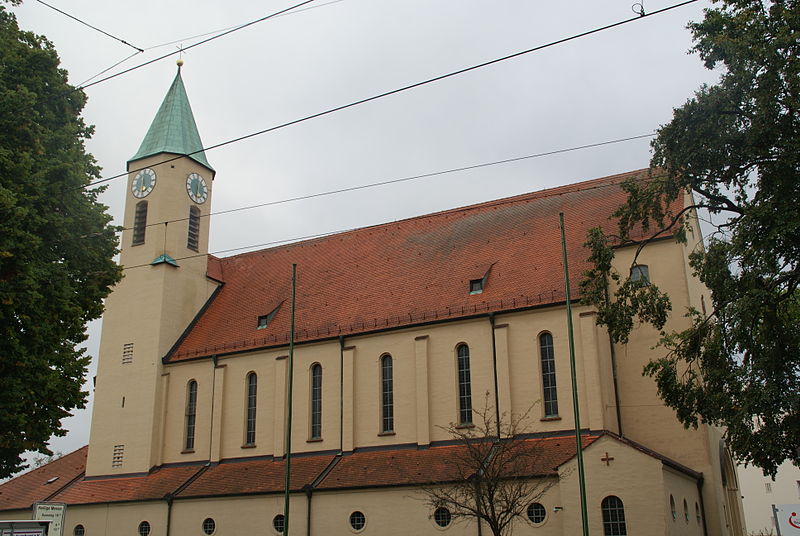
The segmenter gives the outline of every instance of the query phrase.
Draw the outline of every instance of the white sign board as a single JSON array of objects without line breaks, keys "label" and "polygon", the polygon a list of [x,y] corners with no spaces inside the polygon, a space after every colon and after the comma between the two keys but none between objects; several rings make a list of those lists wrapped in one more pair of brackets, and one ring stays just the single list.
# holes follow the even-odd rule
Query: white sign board
[{"label": "white sign board", "polygon": [[0,536],[47,536],[47,526],[50,522],[44,522],[28,520],[4,520],[0,522]]},{"label": "white sign board", "polygon": [[781,536],[800,536],[800,504],[790,504],[788,505],[777,505],[773,506],[773,510],[775,517],[777,527]]},{"label": "white sign board", "polygon": [[33,519],[40,520],[47,520],[51,521],[49,529],[48,536],[63,536],[63,526],[66,508],[65,503],[57,503],[39,502],[34,504],[33,509]]}]

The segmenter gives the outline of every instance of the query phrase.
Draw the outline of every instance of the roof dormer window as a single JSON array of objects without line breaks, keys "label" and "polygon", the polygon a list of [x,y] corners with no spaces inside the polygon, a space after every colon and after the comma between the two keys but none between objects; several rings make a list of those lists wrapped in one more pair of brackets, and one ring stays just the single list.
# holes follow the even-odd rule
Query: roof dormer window
[{"label": "roof dormer window", "polygon": [[282,302],[276,306],[269,314],[260,316],[258,318],[257,329],[263,329],[267,327],[271,322],[278,312],[282,304]]},{"label": "roof dormer window", "polygon": [[470,294],[478,294],[483,292],[484,281],[485,280],[481,279],[470,280]]}]

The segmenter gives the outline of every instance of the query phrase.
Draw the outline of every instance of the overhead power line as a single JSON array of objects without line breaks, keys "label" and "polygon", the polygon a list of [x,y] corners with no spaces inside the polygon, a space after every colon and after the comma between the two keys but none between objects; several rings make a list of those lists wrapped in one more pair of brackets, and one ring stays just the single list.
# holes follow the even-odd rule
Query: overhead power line
[{"label": "overhead power line", "polygon": [[[688,0],[642,15],[630,18],[533,47],[528,49],[451,72],[355,101],[270,127],[193,151],[188,156],[228,145],[317,118],[416,88],[492,65],[584,37],[673,10],[700,1],[698,0]],[[132,170],[95,181],[83,186],[85,188],[108,182],[115,179],[127,176],[129,172],[138,171],[145,168],[136,168]],[[151,167],[171,162],[180,159],[182,154],[151,165]],[[102,79],[90,85],[101,82],[106,79]],[[302,5],[309,2],[304,2],[293,7]]]},{"label": "overhead power line", "polygon": [[[182,43],[203,37],[217,34],[231,30],[236,30],[250,23],[240,24],[181,38],[158,44],[144,47],[144,51],[148,51],[179,43]],[[86,84],[116,67],[126,62],[139,53],[134,53],[106,68],[78,84],[79,88],[87,87]],[[346,0],[331,0],[331,1],[280,14],[279,16],[287,16],[301,13],[309,10],[327,6],[345,1]],[[182,51],[188,48],[183,46]]]},{"label": "overhead power line", "polygon": [[[586,149],[604,146],[629,141],[653,137],[655,133],[646,134],[576,146],[499,160],[469,165],[441,170],[399,178],[381,181],[355,186],[320,192],[278,200],[233,208],[201,215],[202,218],[227,214],[299,201],[379,187],[394,184],[436,177],[448,174],[472,170],[499,165]],[[146,227],[158,226],[165,224],[187,221],[189,217],[183,217],[165,221],[149,223]],[[132,229],[123,227],[120,231]]]},{"label": "overhead power line", "polygon": [[128,42],[105,31],[82,20],[56,7],[41,0],[36,0],[41,4],[62,14],[88,27],[130,47],[138,51],[138,53],[143,53],[144,49],[133,45]]},{"label": "overhead power line", "polygon": [[129,68],[100,79],[85,85],[74,88],[74,91],[82,90],[104,82],[166,58],[182,52],[202,45],[253,25],[278,16],[293,10],[304,5],[309,4],[317,0],[306,0],[289,7],[270,14],[233,28],[188,46],[184,47],[180,50],[171,52]]},{"label": "overhead power line", "polygon": [[[173,260],[178,261],[207,256],[259,248],[264,248],[277,245],[291,243],[344,233],[362,229],[384,225],[389,225],[394,222],[385,222],[375,225],[343,229],[327,232],[249,245],[232,248],[228,248],[207,253],[200,253],[174,258]],[[517,196],[510,197],[485,203],[480,203],[484,207],[497,207],[512,203],[518,202]],[[583,188],[582,191],[588,191],[611,187],[620,187],[620,184],[615,182],[597,185]],[[447,210],[451,214],[456,214],[465,212],[474,209],[474,205]],[[127,266],[123,266],[124,270],[151,266],[151,262],[142,264]],[[546,196],[540,196],[540,198],[549,197],[562,194],[562,191],[554,191]]]}]

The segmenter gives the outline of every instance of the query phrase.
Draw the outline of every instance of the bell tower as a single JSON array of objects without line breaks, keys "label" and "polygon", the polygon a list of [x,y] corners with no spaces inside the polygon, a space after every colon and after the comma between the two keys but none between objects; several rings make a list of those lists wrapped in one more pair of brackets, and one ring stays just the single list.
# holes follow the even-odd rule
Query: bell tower
[{"label": "bell tower", "polygon": [[163,439],[161,398],[166,385],[162,360],[218,285],[207,277],[209,221],[214,170],[207,161],[181,76],[181,60],[177,73],[138,151],[128,162],[128,177],[120,257],[125,276],[106,301],[102,330],[86,476],[141,473],[161,463],[161,446]]}]

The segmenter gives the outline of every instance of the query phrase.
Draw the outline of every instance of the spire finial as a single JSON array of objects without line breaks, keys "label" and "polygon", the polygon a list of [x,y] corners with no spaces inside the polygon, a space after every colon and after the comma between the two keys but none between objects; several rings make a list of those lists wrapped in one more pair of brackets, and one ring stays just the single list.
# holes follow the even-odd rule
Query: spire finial
[{"label": "spire finial", "polygon": [[176,59],[176,63],[179,69],[183,66],[184,62],[185,61],[181,58],[180,57],[177,61]]}]

